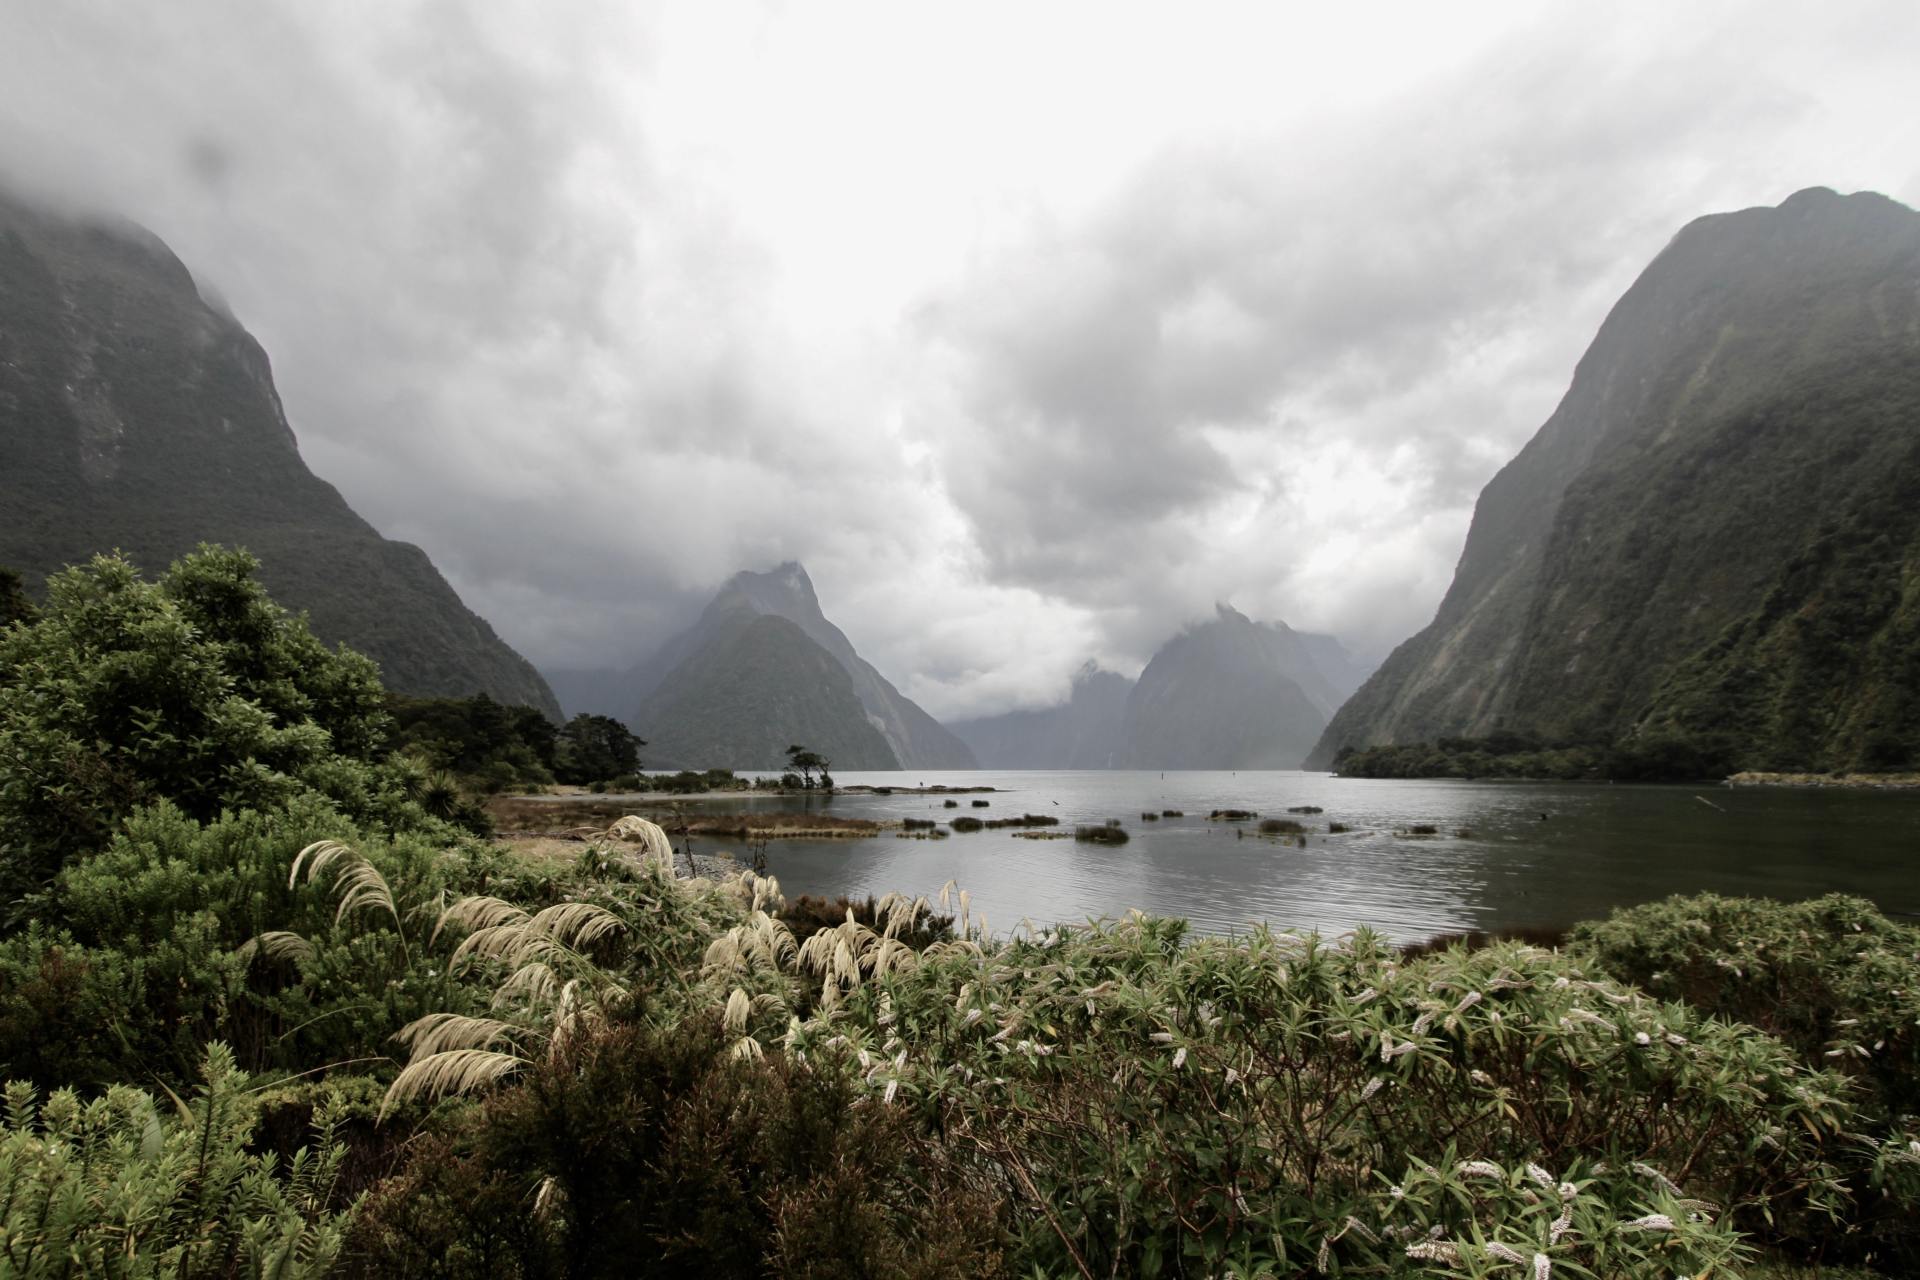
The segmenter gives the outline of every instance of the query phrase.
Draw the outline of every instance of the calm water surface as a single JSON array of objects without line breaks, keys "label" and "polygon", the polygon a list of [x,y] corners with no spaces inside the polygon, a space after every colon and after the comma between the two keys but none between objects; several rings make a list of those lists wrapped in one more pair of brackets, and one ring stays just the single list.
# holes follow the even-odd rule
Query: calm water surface
[{"label": "calm water surface", "polygon": [[[993,786],[989,808],[944,809],[939,795],[839,796],[827,802],[836,815],[882,819],[1014,816],[1029,811],[1058,817],[1064,827],[1121,818],[1131,842],[1119,847],[1014,838],[1009,829],[954,835],[947,840],[771,841],[767,866],[788,894],[936,893],[948,879],[957,880],[998,933],[1026,918],[1038,923],[1117,915],[1131,909],[1188,917],[1201,930],[1230,931],[1258,922],[1335,931],[1365,924],[1402,941],[1453,930],[1562,925],[1677,892],[1703,891],[1796,898],[1837,890],[1862,895],[1900,916],[1920,916],[1920,793],[1670,786],[1519,784],[1347,779],[1302,772],[1009,772],[836,774],[842,786]],[[1305,849],[1209,820],[1209,811],[1229,806],[1298,820],[1310,829]],[[799,799],[729,797],[712,803],[791,810]],[[1436,826],[1442,834],[1425,838],[1394,834],[1418,823]],[[1141,812],[1184,809],[1186,817],[1143,823]],[[739,849],[738,841],[699,841],[696,850]],[[1287,815],[1295,805],[1320,805],[1322,815]],[[1330,820],[1350,825],[1350,834],[1328,834]]]}]

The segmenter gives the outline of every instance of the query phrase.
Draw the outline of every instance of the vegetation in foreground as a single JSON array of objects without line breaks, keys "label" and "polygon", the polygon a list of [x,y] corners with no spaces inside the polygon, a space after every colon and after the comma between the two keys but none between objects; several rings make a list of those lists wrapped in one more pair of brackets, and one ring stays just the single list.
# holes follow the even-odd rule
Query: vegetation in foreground
[{"label": "vegetation in foreground", "polygon": [[[663,832],[637,817],[616,822],[571,865],[523,865],[426,811],[420,769],[374,749],[386,703],[352,655],[319,650],[260,594],[243,557],[186,560],[154,585],[108,560],[63,576],[41,617],[0,631],[0,823],[13,906],[0,941],[0,1068],[12,1079],[0,1149],[0,1250],[12,1272],[198,1275],[1004,1275],[1648,1277],[1769,1275],[1754,1257],[1909,1271],[1919,1259],[1920,1152],[1910,1115],[1920,935],[1849,898],[1794,905],[1679,898],[1583,927],[1558,951],[1512,941],[1410,957],[1373,934],[1191,937],[1183,921],[1138,917],[993,937],[963,892],[942,902],[784,903],[771,880],[677,881]],[[57,746],[37,772],[18,765],[28,744]]]}]

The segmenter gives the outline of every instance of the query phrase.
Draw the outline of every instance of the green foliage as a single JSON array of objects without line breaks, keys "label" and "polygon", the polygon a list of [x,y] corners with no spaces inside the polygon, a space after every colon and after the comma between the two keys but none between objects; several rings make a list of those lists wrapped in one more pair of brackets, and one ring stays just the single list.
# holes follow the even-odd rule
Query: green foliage
[{"label": "green foliage", "polygon": [[523,1081],[440,1140],[426,1144],[401,1174],[373,1194],[354,1228],[352,1268],[365,1273],[458,1276],[972,1276],[998,1273],[992,1201],[958,1181],[949,1164],[924,1162],[905,1114],[861,1104],[861,1090],[829,1062],[817,1070],[790,1059],[745,1062],[727,1059],[717,1021],[663,1027],[640,1021],[617,1026],[539,1064]]},{"label": "green foliage", "polygon": [[1668,729],[1648,729],[1609,744],[1543,740],[1510,731],[1479,738],[1443,737],[1433,742],[1342,749],[1333,759],[1333,767],[1341,776],[1379,778],[1517,778],[1537,780],[1585,781],[1606,779],[1650,782],[1719,780],[1734,771],[1737,752],[1724,734],[1683,735]]},{"label": "green foliage", "polygon": [[1920,1108],[1920,929],[1890,920],[1865,900],[1836,894],[1795,904],[1707,895],[1674,898],[1615,912],[1605,921],[1583,923],[1572,930],[1569,944],[1577,953],[1661,998],[1684,1000],[1704,1014],[1752,1025],[1778,1037],[1808,1063],[1849,1076],[1863,1127],[1883,1135],[1869,1174],[1855,1180],[1858,1205],[1836,1232],[1835,1248],[1848,1257],[1911,1262],[1920,1255],[1920,1225],[1913,1216],[1920,1199],[1920,1153],[1901,1132]]},{"label": "green foliage", "polygon": [[[890,971],[790,1038],[808,1050],[834,1033],[870,1053],[869,1087],[930,1114],[970,1145],[1016,1207],[1017,1254],[1049,1272],[1274,1273],[1405,1265],[1416,1245],[1483,1257],[1486,1241],[1598,1275],[1663,1277],[1731,1259],[1735,1226],[1791,1235],[1814,1231],[1848,1200],[1838,1164],[1852,1116],[1839,1078],[1803,1067],[1774,1040],[1639,995],[1554,954],[1512,944],[1407,963],[1370,934],[1342,942],[1260,931],[1248,938],[1184,941],[1179,921],[1139,920],[1052,933],[975,958],[960,950]],[[1553,1230],[1563,1211],[1583,1226]],[[1659,1214],[1668,1225],[1631,1226]],[[888,1058],[887,1037],[906,1051]]]},{"label": "green foliage", "polygon": [[553,768],[560,781],[578,784],[633,775],[640,767],[638,748],[646,743],[619,721],[607,716],[582,713],[575,716],[560,730],[555,747]]},{"label": "green foliage", "polygon": [[171,1122],[151,1096],[120,1086],[89,1102],[64,1089],[39,1102],[32,1087],[17,1082],[6,1086],[6,1125],[0,1132],[0,1264],[8,1276],[235,1276],[291,1278],[326,1274],[343,1241],[345,1216],[332,1201],[340,1155],[329,1116],[318,1117],[316,1146],[298,1151],[284,1163],[246,1150],[256,1112],[230,1054],[217,1043],[206,1052],[204,1082],[196,1098]]},{"label": "green foliage", "polygon": [[1758,1026],[1793,1047],[1808,1062],[1831,1066],[1856,1078],[1869,1111],[1882,1117],[1920,1111],[1920,927],[1890,921],[1865,899],[1836,895],[1795,903],[1704,895],[1678,897],[1615,912],[1604,921],[1579,924],[1570,933],[1570,945],[1597,965],[1663,999],[1683,1000],[1703,1013]]},{"label": "green foliage", "polygon": [[478,790],[494,791],[553,783],[559,729],[539,710],[528,706],[506,707],[484,694],[466,698],[415,698],[389,694],[386,705],[393,724],[389,747],[421,758],[434,769],[453,773]]},{"label": "green foliage", "polygon": [[814,785],[814,773],[819,773],[822,778],[822,785],[830,789],[832,784],[828,772],[831,762],[826,757],[801,745],[796,744],[786,747],[785,756],[788,769],[800,775],[803,789],[811,789]]},{"label": "green foliage", "polygon": [[[287,879],[296,853],[316,840],[351,832],[326,801],[307,795],[275,815],[242,810],[202,825],[166,803],[132,815],[103,852],[70,864],[33,904],[34,924],[0,943],[0,1074],[51,1086],[190,1079],[206,1040],[229,1042],[249,1069],[299,1071],[321,1063],[388,1056],[387,1038],[413,1017],[462,999],[431,959],[406,955],[394,923],[362,918],[335,920],[335,902]],[[492,855],[444,852],[442,841],[412,835],[362,846],[403,903],[423,904],[468,877],[483,875]],[[262,953],[252,940],[277,933],[298,934],[311,945],[298,957]],[[416,943],[424,926],[408,921]]]},{"label": "green foliage", "polygon": [[227,808],[273,809],[304,795],[323,795],[346,816],[391,829],[416,825],[424,816],[407,798],[399,775],[378,762],[387,727],[380,688],[371,662],[347,650],[328,650],[304,625],[274,605],[254,578],[255,562],[247,554],[204,547],[149,584],[124,558],[103,556],[50,578],[48,607],[32,624],[0,630],[0,892],[11,898],[43,884],[67,859],[102,846],[119,820],[143,805],[167,799],[193,817],[208,820]]}]

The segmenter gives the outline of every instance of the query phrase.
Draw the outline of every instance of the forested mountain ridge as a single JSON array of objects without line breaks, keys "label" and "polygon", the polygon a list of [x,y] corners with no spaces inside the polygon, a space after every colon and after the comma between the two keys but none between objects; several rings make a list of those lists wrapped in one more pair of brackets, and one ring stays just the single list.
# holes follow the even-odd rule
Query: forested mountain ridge
[{"label": "forested mountain ridge", "polygon": [[151,575],[204,541],[245,547],[261,560],[260,579],[289,607],[307,611],[314,633],[330,643],[347,643],[377,660],[388,687],[413,694],[488,694],[504,703],[529,705],[557,718],[560,710],[541,675],[463,604],[419,547],[384,539],[303,462],[274,385],[268,356],[239,323],[203,300],[188,269],[157,238],[137,226],[52,212],[0,191],[0,564],[19,570],[31,590],[56,569],[118,547]]},{"label": "forested mountain ridge", "polygon": [[1565,399],[1533,439],[1483,490],[1454,582],[1430,626],[1403,644],[1334,718],[1310,762],[1325,767],[1341,748],[1505,731],[1598,742],[1676,739],[1725,768],[1897,768],[1920,758],[1920,655],[1920,214],[1881,196],[1811,189],[1772,207],[1701,218],[1683,229],[1614,307],[1579,366]]}]

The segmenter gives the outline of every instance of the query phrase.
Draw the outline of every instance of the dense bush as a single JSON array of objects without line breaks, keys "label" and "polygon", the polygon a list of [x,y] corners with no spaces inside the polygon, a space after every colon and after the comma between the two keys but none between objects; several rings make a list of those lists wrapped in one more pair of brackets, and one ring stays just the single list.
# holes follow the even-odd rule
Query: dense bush
[{"label": "dense bush", "polygon": [[[1734,1257],[1734,1227],[1811,1239],[1848,1200],[1839,1162],[1853,1117],[1838,1077],[1805,1068],[1773,1040],[1636,994],[1551,953],[1511,945],[1408,962],[1367,934],[1339,944],[1289,934],[1185,941],[1178,921],[1141,920],[1051,934],[980,957],[953,950],[852,992],[841,1012],[796,1038],[803,1049],[831,1030],[873,1054],[872,1086],[926,1110],[970,1145],[1016,1209],[1017,1254],[1050,1272],[1249,1273],[1392,1265],[1500,1242],[1531,1267],[1534,1255],[1607,1276],[1693,1274]],[[889,1037],[905,1056],[886,1058]]]},{"label": "dense bush", "polygon": [[485,694],[469,697],[408,697],[389,693],[386,703],[393,725],[389,746],[424,760],[433,769],[447,771],[481,792],[533,787],[554,782],[559,729],[534,707],[506,707]]},{"label": "dense bush", "polygon": [[148,1094],[120,1085],[89,1102],[64,1089],[41,1101],[24,1083],[7,1086],[5,1127],[0,1130],[0,1269],[13,1276],[315,1277],[326,1274],[342,1243],[345,1214],[334,1204],[333,1185],[340,1157],[327,1116],[319,1117],[317,1146],[301,1149],[284,1163],[246,1150],[256,1110],[228,1053],[216,1044],[207,1053],[203,1087],[175,1120]]},{"label": "dense bush", "polygon": [[1882,1116],[1920,1111],[1920,928],[1891,921],[1865,899],[1836,895],[1795,903],[1702,894],[1618,910],[1604,921],[1579,924],[1570,932],[1571,947],[1611,973],[1664,999],[1683,1000],[1703,1013],[1755,1025],[1782,1039],[1810,1062],[1831,1066],[1856,1078],[1864,1089],[1863,1102]]},{"label": "dense bush", "polygon": [[375,1192],[355,1223],[351,1271],[367,1275],[514,1276],[815,1276],[966,1277],[995,1275],[1000,1271],[996,1207],[988,1195],[965,1184],[916,1132],[909,1112],[870,1105],[853,1076],[826,1060],[818,1069],[784,1055],[753,1062],[728,1058],[717,1019],[661,1028],[639,1019],[618,1024],[535,1065],[519,1084],[420,1149],[405,1171]]},{"label": "dense bush", "polygon": [[[287,879],[297,852],[313,841],[353,832],[322,798],[306,795],[275,815],[244,811],[202,825],[166,803],[132,815],[100,854],[72,862],[33,904],[34,923],[0,942],[0,1075],[39,1083],[99,1086],[120,1081],[184,1081],[196,1070],[205,1041],[229,1042],[249,1071],[303,1070],[318,1063],[387,1055],[386,1038],[411,1018],[459,997],[430,954],[409,951],[432,925],[362,911],[337,920],[335,899]],[[478,849],[450,853],[443,840],[410,835],[364,843],[367,858],[402,906],[425,903],[457,883],[511,874],[512,865]],[[296,953],[260,954],[255,937],[295,933],[308,944]],[[516,887],[537,892],[537,881],[521,880]]]},{"label": "dense bush", "polygon": [[197,819],[215,818],[223,809],[274,809],[304,794],[322,795],[345,815],[388,829],[413,826],[425,816],[407,795],[402,775],[380,763],[387,726],[381,691],[371,662],[345,649],[329,650],[297,619],[274,605],[254,578],[256,563],[244,553],[204,548],[149,584],[124,559],[104,556],[49,578],[47,608],[31,622],[0,631],[0,900],[44,885],[68,858],[103,846],[121,817],[163,798]]},{"label": "dense bush", "polygon": [[1721,735],[1698,733],[1685,735],[1664,728],[1643,730],[1612,743],[1544,741],[1513,733],[1497,733],[1484,738],[1441,738],[1434,742],[1341,749],[1332,766],[1341,776],[1381,778],[1520,778],[1538,780],[1700,781],[1722,779],[1741,766],[1730,740]]}]

